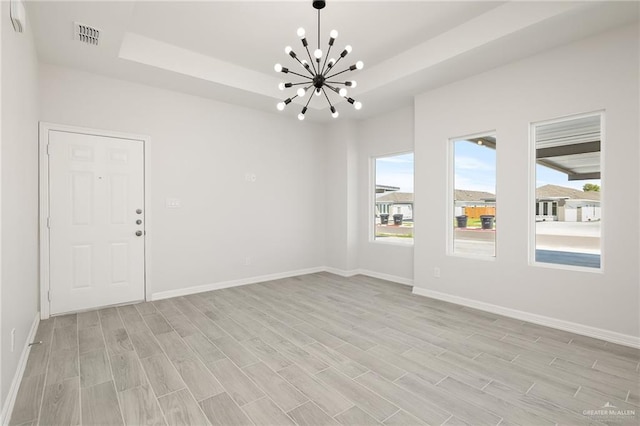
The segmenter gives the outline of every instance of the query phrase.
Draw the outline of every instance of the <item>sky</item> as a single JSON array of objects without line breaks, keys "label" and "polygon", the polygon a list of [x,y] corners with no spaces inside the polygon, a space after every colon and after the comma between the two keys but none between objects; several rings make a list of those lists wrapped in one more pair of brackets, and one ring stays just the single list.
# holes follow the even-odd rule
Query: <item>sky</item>
[{"label": "sky", "polygon": [[[483,191],[496,193],[495,185],[496,167],[496,154],[495,150],[472,142],[460,140],[455,143],[455,189],[461,189]],[[549,184],[567,187],[582,190],[583,185],[587,183],[592,183],[600,185],[600,180],[591,180],[569,181],[566,174],[557,171],[541,165],[536,165],[536,187],[543,186]]]},{"label": "sky", "polygon": [[455,141],[454,149],[455,165],[455,172],[454,183],[455,189],[479,191],[485,191],[496,195],[496,151],[483,145],[479,145],[473,142],[463,140]]},{"label": "sky", "polygon": [[[461,189],[496,193],[496,150],[464,140],[455,141],[454,155],[455,159],[455,189]],[[413,152],[399,155],[376,158],[376,184],[401,187],[400,192],[414,192],[414,157]],[[600,185],[600,180],[568,181],[566,174],[542,166],[536,165],[536,187],[550,184],[573,188],[581,190],[585,183],[592,183]]]},{"label": "sky", "polygon": [[413,193],[414,189],[414,153],[407,153],[405,154],[376,158],[376,185],[383,185],[400,187],[400,192],[404,192]]},{"label": "sky", "polygon": [[567,175],[544,166],[538,165],[536,167],[536,187],[538,187],[550,184],[573,188],[581,190],[586,183],[601,185],[600,179],[594,180],[590,180],[568,181]]}]

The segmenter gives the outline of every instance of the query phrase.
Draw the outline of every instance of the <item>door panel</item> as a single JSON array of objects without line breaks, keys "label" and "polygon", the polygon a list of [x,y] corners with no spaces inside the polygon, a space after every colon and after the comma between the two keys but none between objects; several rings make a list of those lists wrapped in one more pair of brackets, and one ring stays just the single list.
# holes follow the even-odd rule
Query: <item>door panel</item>
[{"label": "door panel", "polygon": [[128,260],[129,256],[128,249],[128,244],[125,242],[111,244],[110,256],[111,284],[122,284],[127,282],[129,274],[129,264]]},{"label": "door panel", "polygon": [[[144,182],[143,175],[144,153],[142,141],[56,131],[49,131],[49,139],[50,291],[50,313],[55,314],[135,301],[144,299]],[[137,219],[142,219],[142,226],[135,223]],[[136,236],[136,231],[143,231],[142,236]]]},{"label": "door panel", "polygon": [[75,289],[91,287],[93,282],[92,275],[92,245],[78,245],[72,247],[72,271],[73,275],[72,286]]},{"label": "door panel", "polygon": [[112,175],[108,177],[109,194],[110,222],[111,225],[122,225],[126,224],[127,212],[130,208],[127,203],[128,199],[127,188],[128,190],[128,177],[125,175]]},{"label": "door panel", "polygon": [[71,208],[72,220],[72,225],[89,225],[92,217],[92,202],[94,197],[93,190],[93,183],[94,177],[93,173],[79,172],[71,172],[71,192],[72,204]]}]

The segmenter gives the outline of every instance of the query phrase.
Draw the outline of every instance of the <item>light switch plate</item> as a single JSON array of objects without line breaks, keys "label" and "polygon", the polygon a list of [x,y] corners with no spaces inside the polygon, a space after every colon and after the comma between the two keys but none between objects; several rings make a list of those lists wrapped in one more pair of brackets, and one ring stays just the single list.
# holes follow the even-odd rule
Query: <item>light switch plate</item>
[{"label": "light switch plate", "polygon": [[181,200],[176,198],[167,198],[166,201],[165,206],[166,204],[166,208],[181,208]]}]

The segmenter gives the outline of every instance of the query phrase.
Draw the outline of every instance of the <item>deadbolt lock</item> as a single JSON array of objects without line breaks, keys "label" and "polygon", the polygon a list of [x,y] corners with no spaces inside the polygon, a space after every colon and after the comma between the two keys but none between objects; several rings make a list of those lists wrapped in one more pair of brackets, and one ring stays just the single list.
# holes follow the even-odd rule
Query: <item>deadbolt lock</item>
[{"label": "deadbolt lock", "polygon": [[140,219],[136,220],[136,224],[140,225],[141,223],[142,225],[142,221],[143,220]]},{"label": "deadbolt lock", "polygon": [[139,230],[135,232],[135,235],[138,236],[142,236],[143,234],[144,233],[140,230]]},{"label": "deadbolt lock", "polygon": [[136,209],[136,213],[138,214],[142,214],[142,209]]}]

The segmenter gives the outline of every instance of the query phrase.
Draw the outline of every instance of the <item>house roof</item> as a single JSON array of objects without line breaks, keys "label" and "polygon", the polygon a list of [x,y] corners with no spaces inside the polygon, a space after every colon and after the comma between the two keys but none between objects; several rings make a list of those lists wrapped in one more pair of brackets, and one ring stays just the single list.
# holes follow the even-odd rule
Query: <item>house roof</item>
[{"label": "house roof", "polygon": [[[564,187],[556,185],[545,185],[536,189],[536,197],[539,199],[551,199],[556,198],[561,199],[600,200],[600,192],[592,191],[587,192],[572,188]],[[488,192],[455,189],[455,201],[483,201],[495,199],[495,194]],[[399,192],[395,191],[389,192],[377,195],[376,202],[403,203],[413,203],[413,193]]]},{"label": "house roof", "polygon": [[376,193],[383,193],[392,191],[396,191],[400,190],[400,187],[386,185],[376,184]]},{"label": "house roof", "polygon": [[396,204],[400,203],[404,203],[413,204],[413,193],[395,192],[388,192],[378,196],[376,199],[377,202],[383,202],[396,203]]},{"label": "house roof", "polygon": [[[455,195],[456,201],[476,201],[495,200],[495,194],[488,192],[481,191],[461,190],[455,189]],[[376,201],[378,202],[401,203],[413,203],[413,193],[395,192],[390,192],[378,195]]]},{"label": "house roof", "polygon": [[494,200],[496,196],[495,194],[488,192],[480,191],[476,191],[456,189],[455,192],[455,201],[475,201]]},{"label": "house roof", "polygon": [[582,191],[577,189],[548,184],[540,187],[536,189],[536,198],[541,199],[553,199],[551,198],[568,199],[593,200],[600,201],[600,192],[594,191]]}]

